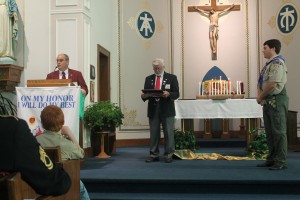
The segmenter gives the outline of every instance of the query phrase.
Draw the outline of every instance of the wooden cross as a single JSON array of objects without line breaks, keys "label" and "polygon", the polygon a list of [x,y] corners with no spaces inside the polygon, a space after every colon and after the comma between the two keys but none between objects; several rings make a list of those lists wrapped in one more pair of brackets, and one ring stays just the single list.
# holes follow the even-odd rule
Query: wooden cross
[{"label": "wooden cross", "polygon": [[[221,5],[217,6],[216,1],[218,0],[211,0],[211,6],[189,6],[188,8],[188,12],[199,12],[194,8],[196,7],[206,11],[209,11],[213,9],[216,11],[221,11],[226,9],[230,7],[232,5]],[[236,5],[229,11],[239,11],[240,9],[240,5]]]},{"label": "wooden cross", "polygon": [[188,8],[188,12],[200,12],[203,14],[209,15],[210,21],[210,32],[209,30],[210,43],[212,51],[212,60],[216,60],[217,58],[217,49],[218,29],[218,22],[219,14],[214,14],[210,13],[213,9],[216,13],[220,13],[226,11],[239,11],[240,9],[240,5],[236,5],[232,6],[233,5],[221,5],[217,6],[216,1],[217,0],[211,0],[211,6],[189,6]]}]

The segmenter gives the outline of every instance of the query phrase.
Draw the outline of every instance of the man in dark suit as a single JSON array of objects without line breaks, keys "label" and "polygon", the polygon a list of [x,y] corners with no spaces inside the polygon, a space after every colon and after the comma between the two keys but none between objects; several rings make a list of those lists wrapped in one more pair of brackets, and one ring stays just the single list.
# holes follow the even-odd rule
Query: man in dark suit
[{"label": "man in dark suit", "polygon": [[84,79],[81,72],[69,68],[69,58],[67,54],[59,54],[57,57],[57,66],[58,70],[50,73],[47,75],[46,79],[72,79],[72,82],[77,82],[77,84],[81,87],[82,93],[86,96],[88,93],[88,88]]},{"label": "man in dark suit", "polygon": [[148,93],[142,93],[141,97],[144,101],[148,100],[148,108],[147,115],[149,119],[150,131],[150,156],[145,162],[150,162],[159,161],[159,153],[160,131],[160,124],[162,124],[163,131],[164,135],[164,155],[166,163],[171,163],[173,154],[175,150],[174,132],[175,112],[175,107],[174,102],[179,96],[179,88],[178,81],[176,75],[170,74],[164,71],[165,66],[163,59],[157,58],[152,63],[154,74],[147,76],[145,80],[144,89],[155,89],[164,91],[158,96]]},{"label": "man in dark suit", "polygon": [[11,116],[6,116],[0,115],[0,127],[1,131],[0,150],[0,156],[1,160],[0,165],[0,176],[16,172],[20,172],[22,179],[28,183],[38,194],[45,195],[60,195],[66,193],[69,189],[71,185],[71,180],[68,174],[64,170],[64,169],[51,160],[32,134],[27,124],[24,120]]}]

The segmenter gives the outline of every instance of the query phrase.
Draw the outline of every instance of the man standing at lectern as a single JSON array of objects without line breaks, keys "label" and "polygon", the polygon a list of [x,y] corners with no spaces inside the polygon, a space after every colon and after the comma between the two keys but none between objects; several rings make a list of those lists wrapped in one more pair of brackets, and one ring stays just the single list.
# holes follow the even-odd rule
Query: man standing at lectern
[{"label": "man standing at lectern", "polygon": [[154,74],[147,76],[145,80],[144,89],[151,89],[162,90],[163,92],[160,97],[154,97],[146,93],[142,93],[141,97],[143,101],[148,100],[148,108],[147,115],[149,119],[150,131],[150,157],[146,161],[147,163],[157,161],[159,161],[159,155],[160,129],[160,124],[162,124],[163,131],[164,135],[164,146],[165,150],[164,155],[166,163],[171,163],[172,159],[175,149],[174,132],[175,112],[175,107],[174,102],[179,96],[179,90],[178,81],[176,75],[171,74],[164,72],[165,65],[163,59],[157,58],[152,63]]},{"label": "man standing at lectern", "polygon": [[69,68],[69,56],[66,54],[59,54],[57,57],[57,66],[58,70],[50,73],[47,75],[46,79],[70,79],[73,81],[71,82],[76,82],[81,88],[83,95],[85,95],[85,97],[88,93],[88,88],[84,79],[81,72]]}]

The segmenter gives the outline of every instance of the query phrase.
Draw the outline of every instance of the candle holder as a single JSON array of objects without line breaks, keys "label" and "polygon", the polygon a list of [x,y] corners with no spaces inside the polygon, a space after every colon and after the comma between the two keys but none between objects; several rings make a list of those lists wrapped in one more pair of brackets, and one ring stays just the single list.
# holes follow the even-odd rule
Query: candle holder
[{"label": "candle holder", "polygon": [[206,82],[199,82],[199,91],[202,91],[196,97],[196,99],[216,99],[214,100],[223,99],[243,99],[245,94],[244,91],[243,82],[239,81],[237,81],[236,89],[233,85],[232,87],[232,81],[231,83],[230,79],[226,80],[222,80],[220,76],[220,80],[215,80],[215,79],[204,81]]}]

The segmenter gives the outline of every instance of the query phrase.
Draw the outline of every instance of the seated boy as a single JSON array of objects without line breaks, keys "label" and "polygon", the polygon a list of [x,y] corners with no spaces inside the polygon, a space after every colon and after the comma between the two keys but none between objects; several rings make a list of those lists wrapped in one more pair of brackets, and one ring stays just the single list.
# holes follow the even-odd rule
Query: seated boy
[{"label": "seated boy", "polygon": [[[43,133],[36,137],[39,143],[44,147],[53,147],[60,146],[62,154],[62,160],[75,159],[80,159],[84,158],[84,150],[80,146],[78,142],[72,133],[69,127],[64,126],[64,115],[62,111],[59,107],[53,105],[49,105],[42,110],[41,115],[41,121],[42,125],[45,130]],[[84,184],[80,180],[80,200],[88,200],[90,199]]]}]

